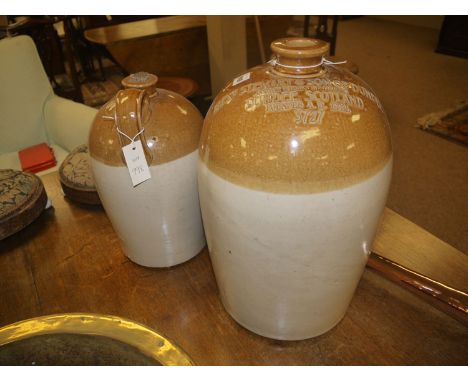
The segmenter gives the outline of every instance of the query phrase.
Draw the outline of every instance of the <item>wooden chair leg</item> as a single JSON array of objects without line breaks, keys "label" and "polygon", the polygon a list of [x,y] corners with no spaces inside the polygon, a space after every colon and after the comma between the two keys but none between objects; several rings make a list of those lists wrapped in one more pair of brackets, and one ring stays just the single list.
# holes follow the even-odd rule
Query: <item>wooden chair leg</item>
[{"label": "wooden chair leg", "polygon": [[337,36],[337,31],[339,16],[333,16],[332,35],[332,39],[330,49],[330,55],[335,55],[336,44]]},{"label": "wooden chair leg", "polygon": [[81,86],[75,64],[75,59],[73,49],[71,42],[69,24],[70,20],[64,20],[65,45],[66,51],[66,57],[69,64],[71,77],[72,77],[72,81],[74,88],[75,93],[74,100],[81,103],[83,102],[83,96],[81,90]]},{"label": "wooden chair leg", "polygon": [[304,37],[309,37],[309,33],[310,17],[311,16],[308,15],[304,16],[303,34]]},{"label": "wooden chair leg", "polygon": [[259,48],[262,63],[265,63],[266,61],[266,57],[265,53],[263,40],[261,28],[259,20],[259,16],[254,16],[255,21],[256,31]]}]

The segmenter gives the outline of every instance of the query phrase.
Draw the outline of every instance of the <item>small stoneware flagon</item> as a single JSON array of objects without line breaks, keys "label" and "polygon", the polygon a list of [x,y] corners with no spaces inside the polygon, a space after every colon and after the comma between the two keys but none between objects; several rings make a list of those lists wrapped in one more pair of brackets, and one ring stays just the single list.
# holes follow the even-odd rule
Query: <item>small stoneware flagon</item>
[{"label": "small stoneware flagon", "polygon": [[[188,100],[176,93],[157,88],[157,76],[146,73],[136,73],[125,78],[122,82],[125,88],[102,107],[96,116],[89,136],[89,148],[92,169],[97,190],[106,212],[121,241],[125,253],[133,262],[150,267],[168,267],[187,261],[201,251],[205,243],[198,198],[197,175],[198,144],[203,122],[201,114]],[[124,157],[122,149],[133,141],[141,143],[143,160],[148,167],[151,178],[135,186],[131,179],[129,165]]]}]

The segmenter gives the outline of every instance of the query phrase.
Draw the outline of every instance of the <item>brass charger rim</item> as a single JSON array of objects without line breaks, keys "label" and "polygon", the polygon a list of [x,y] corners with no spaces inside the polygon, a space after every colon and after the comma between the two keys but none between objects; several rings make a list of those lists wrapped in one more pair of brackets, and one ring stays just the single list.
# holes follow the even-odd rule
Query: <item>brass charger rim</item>
[{"label": "brass charger rim", "polygon": [[123,342],[134,347],[147,356],[152,358],[165,366],[191,366],[195,364],[184,351],[168,339],[145,325],[118,316],[86,313],[68,313],[41,316],[16,322],[0,328],[0,346],[36,336],[47,334],[54,334],[63,333],[89,335],[99,335]]}]

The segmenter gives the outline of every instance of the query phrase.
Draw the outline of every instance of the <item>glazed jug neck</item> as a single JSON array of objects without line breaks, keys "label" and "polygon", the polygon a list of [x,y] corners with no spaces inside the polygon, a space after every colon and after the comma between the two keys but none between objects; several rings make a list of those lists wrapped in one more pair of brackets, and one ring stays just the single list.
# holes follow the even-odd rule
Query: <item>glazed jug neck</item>
[{"label": "glazed jug neck", "polygon": [[296,75],[313,75],[320,74],[323,70],[323,57],[329,53],[329,44],[324,41],[316,39],[299,37],[297,38],[284,38],[273,41],[270,48],[276,57],[273,61],[274,70],[280,73]]},{"label": "glazed jug neck", "polygon": [[156,75],[145,72],[138,72],[125,77],[121,82],[124,88],[130,88],[142,90],[145,90],[148,95],[153,95],[156,91],[156,85],[158,81],[158,77]]}]

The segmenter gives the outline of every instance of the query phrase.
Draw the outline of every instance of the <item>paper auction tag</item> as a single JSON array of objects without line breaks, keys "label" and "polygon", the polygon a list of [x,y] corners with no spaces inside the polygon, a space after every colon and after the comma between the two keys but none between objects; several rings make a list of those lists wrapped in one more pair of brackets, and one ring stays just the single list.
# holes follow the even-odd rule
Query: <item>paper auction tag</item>
[{"label": "paper auction tag", "polygon": [[251,78],[250,77],[251,72],[248,72],[238,77],[233,80],[233,86],[234,86],[247,80]]},{"label": "paper auction tag", "polygon": [[126,146],[122,147],[123,153],[125,158],[132,182],[134,187],[139,184],[151,178],[151,176],[143,149],[142,144],[140,140],[133,142]]}]

